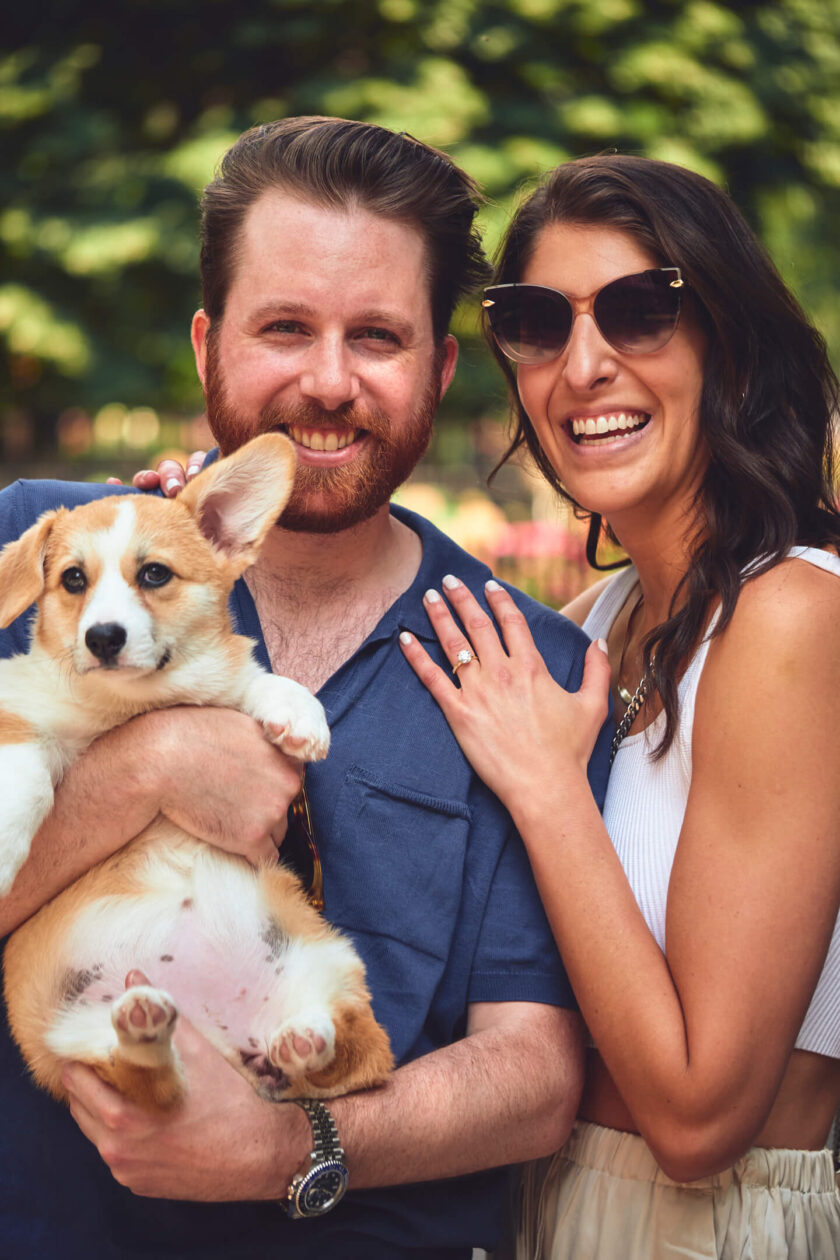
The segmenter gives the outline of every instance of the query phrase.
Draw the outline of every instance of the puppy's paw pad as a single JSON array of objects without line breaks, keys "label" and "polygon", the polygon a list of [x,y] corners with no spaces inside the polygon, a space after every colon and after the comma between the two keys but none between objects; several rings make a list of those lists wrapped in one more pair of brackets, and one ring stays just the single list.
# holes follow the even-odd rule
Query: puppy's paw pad
[{"label": "puppy's paw pad", "polygon": [[333,1060],[335,1047],[335,1033],[332,1021],[327,1014],[316,1013],[285,1022],[274,1034],[270,1042],[269,1053],[270,1061],[290,1077],[297,1077],[324,1068]]},{"label": "puppy's paw pad", "polygon": [[111,1010],[111,1020],[120,1040],[144,1044],[166,1041],[171,1037],[177,1018],[177,1009],[171,997],[163,991],[149,986],[135,986],[124,993],[114,1004]]},{"label": "puppy's paw pad", "polygon": [[285,724],[270,722],[264,725],[269,738],[287,754],[308,762],[322,760],[327,754],[330,743],[330,733],[322,712],[307,714],[305,718],[291,717]]}]

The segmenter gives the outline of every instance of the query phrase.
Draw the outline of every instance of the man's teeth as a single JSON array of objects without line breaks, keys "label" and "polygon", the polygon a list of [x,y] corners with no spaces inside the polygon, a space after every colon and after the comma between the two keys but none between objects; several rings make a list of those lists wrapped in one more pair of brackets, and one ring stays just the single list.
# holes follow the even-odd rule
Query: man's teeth
[{"label": "man's teeth", "polygon": [[295,426],[290,426],[288,431],[293,440],[298,444],[308,449],[319,451],[333,451],[343,449],[355,441],[359,433],[357,429],[343,431],[339,433],[332,431],[325,432],[318,429],[306,429]]},{"label": "man's teeth", "polygon": [[632,430],[644,424],[649,418],[648,413],[620,413],[609,413],[583,419],[573,419],[571,423],[572,432],[575,437],[592,436],[602,435],[611,432]]}]

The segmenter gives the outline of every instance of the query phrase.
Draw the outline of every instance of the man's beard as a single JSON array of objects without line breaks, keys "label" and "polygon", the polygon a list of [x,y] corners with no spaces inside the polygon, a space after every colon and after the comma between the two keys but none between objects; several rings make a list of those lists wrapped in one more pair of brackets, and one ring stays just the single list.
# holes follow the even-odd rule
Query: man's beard
[{"label": "man's beard", "polygon": [[292,406],[277,405],[264,409],[256,419],[242,415],[230,401],[212,338],[207,347],[205,386],[207,420],[223,456],[231,453],[250,439],[265,432],[296,427],[365,430],[365,449],[349,463],[332,467],[316,467],[298,462],[292,494],[278,522],[282,528],[299,532],[330,533],[348,528],[372,517],[408,477],[428,447],[441,388],[441,373],[438,355],[420,404],[397,429],[384,411],[351,401],[331,412],[310,401]]}]

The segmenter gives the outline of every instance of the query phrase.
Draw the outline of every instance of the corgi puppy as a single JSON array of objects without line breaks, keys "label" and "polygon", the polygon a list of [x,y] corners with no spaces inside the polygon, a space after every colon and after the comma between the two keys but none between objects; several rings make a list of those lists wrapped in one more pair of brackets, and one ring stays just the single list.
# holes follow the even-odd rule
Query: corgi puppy
[{"label": "corgi puppy", "polygon": [[[126,847],[90,870],[14,932],[4,954],[4,988],[11,1030],[37,1082],[58,1098],[65,1097],[60,1077],[63,1060],[82,1060],[133,1101],[149,1107],[171,1107],[183,1097],[184,1081],[171,1036],[181,1010],[265,1098],[325,1097],[381,1083],[394,1065],[386,1032],[374,1020],[363,965],[351,944],[330,927],[308,902],[296,876],[281,865],[256,868],[191,836],[161,817]],[[206,469],[173,500],[139,496],[115,496],[47,513],[0,554],[0,625],[5,626],[37,600],[30,652],[0,663],[0,895],[7,894],[54,799],[54,789],[66,768],[98,736],[141,712],[182,703],[235,707],[261,723],[269,740],[300,760],[318,760],[328,753],[329,734],[322,706],[304,687],[264,671],[253,659],[251,641],[232,632],[226,603],[234,582],[254,561],[291,492],[295,463],[292,443],[280,434],[266,434]]]}]

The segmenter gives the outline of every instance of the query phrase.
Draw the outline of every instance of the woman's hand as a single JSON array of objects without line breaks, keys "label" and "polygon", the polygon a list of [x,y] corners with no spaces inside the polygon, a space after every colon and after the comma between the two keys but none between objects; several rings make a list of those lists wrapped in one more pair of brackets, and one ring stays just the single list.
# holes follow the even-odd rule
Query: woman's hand
[{"label": "woman's hand", "polygon": [[[485,593],[503,637],[466,587],[453,576],[443,578],[444,589],[466,632],[462,631],[437,592],[428,591],[423,603],[450,664],[457,667],[457,686],[407,631],[400,635],[404,656],[440,706],[464,752],[479,775],[509,808],[524,791],[539,790],[540,783],[569,769],[585,772],[599,731],[607,715],[610,668],[604,647],[594,643],[587,653],[581,689],[572,695],[554,681],[533,641],[527,622],[507,592],[495,581],[487,582]],[[470,651],[474,658],[459,667],[459,652]]]}]

